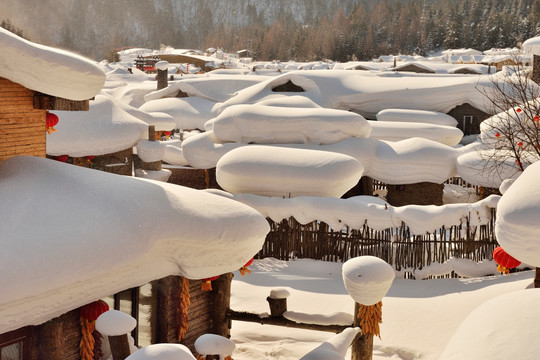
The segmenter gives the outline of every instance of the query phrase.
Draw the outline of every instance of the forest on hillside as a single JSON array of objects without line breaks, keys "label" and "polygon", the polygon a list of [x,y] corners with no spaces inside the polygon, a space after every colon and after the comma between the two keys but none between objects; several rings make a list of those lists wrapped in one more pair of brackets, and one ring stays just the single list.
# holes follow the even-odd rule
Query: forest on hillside
[{"label": "forest on hillside", "polygon": [[57,0],[57,7],[26,6],[30,0],[3,0],[0,4],[0,20],[31,40],[48,45],[69,49],[98,60],[109,57],[113,50],[129,46],[157,48],[164,45],[179,48],[205,49],[209,47],[220,48],[228,52],[249,48],[259,60],[289,60],[306,61],[329,59],[337,61],[368,60],[381,55],[396,54],[428,54],[436,50],[462,47],[483,50],[516,46],[526,39],[540,34],[540,0],[329,0],[324,2],[312,0],[214,0],[210,2],[193,0]]}]

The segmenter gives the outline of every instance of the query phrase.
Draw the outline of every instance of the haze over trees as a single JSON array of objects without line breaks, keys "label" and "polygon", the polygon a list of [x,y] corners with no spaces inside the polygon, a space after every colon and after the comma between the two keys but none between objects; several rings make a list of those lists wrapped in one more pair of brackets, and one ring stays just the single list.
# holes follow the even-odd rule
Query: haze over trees
[{"label": "haze over trees", "polygon": [[515,46],[520,42],[540,33],[540,0],[381,0],[329,0],[324,2],[311,0],[215,0],[208,2],[193,0],[56,0],[53,7],[49,1],[42,1],[38,7],[29,0],[4,0],[0,6],[2,19],[34,41],[76,51],[97,60],[107,57],[113,49],[129,46],[156,48],[165,45],[177,48],[198,48],[219,47],[231,52],[246,48],[254,51],[258,59],[265,60],[279,59],[304,61],[322,59],[341,61],[354,60],[368,60],[384,54],[425,54],[439,49],[470,47],[482,50]]}]

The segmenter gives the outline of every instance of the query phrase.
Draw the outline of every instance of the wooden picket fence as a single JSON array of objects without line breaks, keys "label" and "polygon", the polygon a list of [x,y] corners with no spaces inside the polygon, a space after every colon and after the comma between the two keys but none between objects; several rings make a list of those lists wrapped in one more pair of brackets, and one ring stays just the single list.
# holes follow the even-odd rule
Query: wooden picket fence
[{"label": "wooden picket fence", "polygon": [[396,271],[405,271],[405,277],[413,277],[412,272],[416,269],[420,269],[432,263],[443,263],[451,258],[463,258],[480,261],[492,258],[492,251],[498,245],[494,233],[495,209],[491,209],[491,220],[486,225],[476,226],[470,226],[468,221],[463,224],[447,227],[442,227],[433,232],[422,235],[413,235],[406,224],[402,223],[400,227],[377,230],[372,229],[366,224],[360,229],[350,229],[334,230],[325,223],[316,221],[303,225],[299,223],[292,217],[277,223],[269,219],[271,230],[262,249],[258,254],[258,258],[271,257],[283,260],[291,260],[297,258],[303,258],[339,262],[344,262],[351,258],[364,255],[370,255],[379,257],[395,267]]}]

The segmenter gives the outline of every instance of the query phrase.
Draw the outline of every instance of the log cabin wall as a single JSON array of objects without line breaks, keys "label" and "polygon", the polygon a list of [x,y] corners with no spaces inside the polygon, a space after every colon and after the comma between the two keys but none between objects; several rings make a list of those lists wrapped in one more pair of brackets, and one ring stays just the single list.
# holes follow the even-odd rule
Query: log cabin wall
[{"label": "log cabin wall", "polygon": [[34,109],[33,104],[33,98],[34,92],[26,88],[21,85],[0,77],[0,161],[12,156],[21,155],[27,155],[45,157],[46,151],[46,111]]}]

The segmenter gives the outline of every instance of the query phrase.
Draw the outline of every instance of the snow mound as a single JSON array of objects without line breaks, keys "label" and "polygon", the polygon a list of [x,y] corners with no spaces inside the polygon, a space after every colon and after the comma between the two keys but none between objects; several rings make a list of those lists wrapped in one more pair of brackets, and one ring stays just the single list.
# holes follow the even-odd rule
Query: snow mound
[{"label": "snow mound", "polygon": [[199,336],[195,342],[194,346],[198,354],[202,356],[211,355],[219,355],[221,360],[225,359],[227,356],[231,356],[236,347],[235,343],[229,339],[215,334],[204,334]]},{"label": "snow mound", "polygon": [[200,97],[175,98],[164,98],[150,101],[143,104],[139,109],[146,112],[160,112],[168,114],[173,117],[176,123],[175,128],[180,129],[204,129],[205,122],[216,116],[212,114],[213,106],[217,103]]},{"label": "snow mound", "polygon": [[540,351],[540,343],[537,339],[537,334],[535,330],[540,320],[540,312],[535,311],[540,300],[540,289],[529,289],[508,293],[494,298],[479,306],[467,316],[447,345],[439,360],[486,359],[536,359]]},{"label": "snow mound", "polygon": [[372,129],[370,137],[377,139],[396,142],[402,140],[415,137],[423,138],[431,140],[450,146],[454,146],[460,143],[464,133],[458,128],[449,126],[411,122],[370,121],[368,121]]},{"label": "snow mound", "polygon": [[538,179],[540,176],[540,161],[529,166],[523,173],[507,190],[502,197],[497,207],[497,212],[495,230],[496,236],[499,243],[510,255],[524,263],[534,266],[540,266],[540,244],[538,238],[538,234],[540,230],[540,225],[538,221],[540,214],[540,190],[538,186]]},{"label": "snow mound", "polygon": [[360,328],[347,328],[342,332],[335,335],[302,357],[300,360],[333,360],[344,359],[348,349],[356,336],[360,332]]},{"label": "snow mound", "polygon": [[368,306],[377,304],[386,294],[391,286],[395,276],[392,266],[381,259],[373,256],[361,256],[348,260],[343,264],[342,273],[344,285],[350,295],[357,303]]},{"label": "snow mound", "polygon": [[383,122],[408,122],[421,123],[457,127],[457,120],[451,116],[441,112],[420,110],[402,109],[385,109],[376,114],[376,120]]},{"label": "snow mound", "polygon": [[487,150],[482,150],[469,152],[459,156],[457,159],[457,171],[460,177],[468,183],[490,188],[499,188],[503,181],[507,179],[515,179],[519,177],[522,172],[515,163],[515,159],[509,151],[489,149]]},{"label": "snow mound", "polygon": [[185,345],[180,344],[166,343],[160,344],[153,344],[142,348],[133,353],[125,359],[127,360],[197,360],[190,351]]},{"label": "snow mound", "polygon": [[331,152],[262,146],[241,147],[231,151],[220,159],[216,168],[216,177],[219,184],[223,189],[233,193],[249,193],[267,196],[275,196],[292,197],[304,195],[330,197],[340,197],[351,188],[356,185],[363,173],[363,167],[357,160],[349,156]]},{"label": "snow mound", "polygon": [[[91,299],[99,298],[170,275],[179,275],[194,279],[205,278],[236,270],[242,266],[260,250],[269,229],[266,219],[255,210],[241,203],[205,192],[166,183],[106,173],[37,157],[18,156],[0,162],[0,195],[2,201],[0,223],[3,250],[0,254],[0,287],[0,333],[32,324],[38,324],[87,303]],[[183,231],[164,231],[174,224]],[[12,254],[26,254],[24,262]]]},{"label": "snow mound", "polygon": [[366,120],[360,115],[350,112],[341,110],[317,108],[299,108],[257,105],[236,105],[227,108],[215,118],[209,121],[205,125],[206,130],[213,132],[220,142],[228,142],[266,144],[310,143],[317,144],[332,144],[351,137],[358,137],[365,138],[370,136],[371,128]]},{"label": "snow mound", "polygon": [[89,111],[80,112],[64,111],[53,111],[59,117],[59,122],[55,127],[56,131],[46,137],[47,154],[52,156],[67,155],[74,157],[81,157],[91,155],[97,156],[116,152],[127,149],[137,144],[140,139],[144,138],[148,130],[148,124],[127,112],[124,107],[108,96],[98,94],[90,104]]},{"label": "snow mound", "polygon": [[106,75],[97,63],[76,54],[50,47],[30,42],[0,27],[0,64],[0,76],[22,85],[29,89],[51,95],[73,100],[86,100],[95,96],[102,88],[106,79]]},{"label": "snow mound", "polygon": [[219,159],[232,150],[244,146],[244,144],[230,143],[219,143],[211,130],[203,133],[192,136],[183,141],[182,146],[182,151],[186,160],[192,168],[204,169],[208,169],[216,167]]}]

